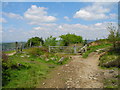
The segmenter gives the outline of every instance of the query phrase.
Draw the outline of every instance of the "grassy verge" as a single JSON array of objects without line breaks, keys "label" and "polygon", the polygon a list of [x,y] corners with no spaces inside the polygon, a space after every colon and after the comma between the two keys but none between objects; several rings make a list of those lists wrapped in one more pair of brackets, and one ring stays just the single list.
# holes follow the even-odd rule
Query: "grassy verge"
[{"label": "grassy verge", "polygon": [[112,79],[105,79],[104,82],[104,86],[105,84],[104,88],[118,88],[118,79],[110,78]]},{"label": "grassy verge", "polygon": [[15,52],[15,50],[10,50],[12,51],[4,51],[5,54],[7,54]]},{"label": "grassy verge", "polygon": [[68,62],[68,60],[69,60],[67,56],[63,56],[65,57],[63,62],[62,63],[58,63],[58,62],[63,55],[55,54],[50,54],[45,51],[45,49],[42,49],[42,50],[38,48],[32,48],[30,49],[26,49],[23,53],[19,53],[12,56],[7,57],[7,56],[5,57],[4,55],[3,62],[3,88],[35,88],[38,83],[42,80],[47,78],[48,73],[56,67],[60,65],[62,65]]},{"label": "grassy verge", "polygon": [[100,68],[104,70],[109,70],[110,71],[111,70],[115,72],[111,73],[107,74],[109,75],[113,75],[109,77],[109,76],[105,79],[104,80],[104,87],[107,88],[118,88],[119,86],[119,81],[120,75],[114,73],[117,72],[119,72],[120,70],[119,65],[120,67],[119,63],[120,64],[118,61],[120,58],[119,54],[120,56],[120,52],[117,50],[112,49],[108,51],[105,55],[101,56],[99,60],[100,60]]},{"label": "grassy verge", "polygon": [[88,47],[89,49],[87,52],[83,53],[82,57],[83,55],[83,58],[87,58],[90,53],[95,51],[99,49],[105,48],[113,45],[111,44],[103,44],[99,45],[93,46]]},{"label": "grassy verge", "polygon": [[115,61],[118,59],[119,55],[115,54],[109,54],[109,51],[108,53],[101,57],[100,58],[100,65],[102,65],[108,62]]}]

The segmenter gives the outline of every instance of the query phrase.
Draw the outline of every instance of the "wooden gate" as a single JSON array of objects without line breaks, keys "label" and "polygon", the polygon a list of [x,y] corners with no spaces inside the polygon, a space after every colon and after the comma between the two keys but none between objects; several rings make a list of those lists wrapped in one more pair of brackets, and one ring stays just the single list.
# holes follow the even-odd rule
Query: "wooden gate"
[{"label": "wooden gate", "polygon": [[71,54],[75,54],[87,51],[87,45],[86,45],[82,47],[80,46],[49,46],[49,52],[52,53],[58,53]]}]

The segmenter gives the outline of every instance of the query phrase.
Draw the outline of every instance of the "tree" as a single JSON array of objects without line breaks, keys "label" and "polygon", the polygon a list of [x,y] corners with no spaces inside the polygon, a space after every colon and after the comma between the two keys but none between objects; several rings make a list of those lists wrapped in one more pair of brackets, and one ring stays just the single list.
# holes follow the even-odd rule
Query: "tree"
[{"label": "tree", "polygon": [[25,46],[27,47],[34,46],[40,46],[41,43],[43,45],[44,42],[42,38],[41,36],[41,38],[37,37],[33,37],[31,38],[27,41],[27,42]]},{"label": "tree", "polygon": [[48,37],[46,40],[45,38],[44,45],[45,46],[55,46],[57,42],[56,37],[53,37],[52,36]]},{"label": "tree", "polygon": [[69,34],[63,35],[60,36],[61,40],[60,40],[62,44],[62,45],[67,46],[70,44],[82,43],[81,42],[83,41],[81,36],[76,36],[78,35],[67,33]]},{"label": "tree", "polygon": [[83,41],[83,45],[86,45],[87,44],[87,40],[86,39]]},{"label": "tree", "polygon": [[112,42],[114,48],[116,48],[116,43],[120,41],[120,34],[116,27],[111,23],[110,24],[108,27],[108,29],[110,33],[108,36],[108,40],[111,42]]}]

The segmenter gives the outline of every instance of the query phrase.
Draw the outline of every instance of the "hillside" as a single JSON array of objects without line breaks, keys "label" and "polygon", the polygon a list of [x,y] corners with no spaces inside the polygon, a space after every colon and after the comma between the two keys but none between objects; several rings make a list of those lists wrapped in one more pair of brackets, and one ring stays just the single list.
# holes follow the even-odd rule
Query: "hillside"
[{"label": "hillside", "polygon": [[[12,42],[8,43],[0,43],[0,48],[1,46],[3,50],[8,50],[15,49],[15,42]],[[23,48],[26,42],[18,42],[19,46],[21,43],[23,46]]]}]

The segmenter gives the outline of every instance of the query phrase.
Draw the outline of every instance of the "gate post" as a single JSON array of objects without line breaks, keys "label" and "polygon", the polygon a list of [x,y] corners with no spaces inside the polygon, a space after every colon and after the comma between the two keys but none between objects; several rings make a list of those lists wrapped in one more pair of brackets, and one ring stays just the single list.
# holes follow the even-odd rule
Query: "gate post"
[{"label": "gate post", "polygon": [[75,43],[74,50],[75,55],[77,53],[76,49],[76,45]]}]

